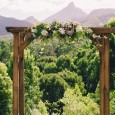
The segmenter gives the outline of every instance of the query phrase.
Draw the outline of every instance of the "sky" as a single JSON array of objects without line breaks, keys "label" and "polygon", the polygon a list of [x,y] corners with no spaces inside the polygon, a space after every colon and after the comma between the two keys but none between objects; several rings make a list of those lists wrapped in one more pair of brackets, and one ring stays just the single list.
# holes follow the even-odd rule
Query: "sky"
[{"label": "sky", "polygon": [[41,21],[64,8],[65,7],[71,2],[72,2],[76,5],[75,6],[80,8],[84,11],[88,13],[95,9],[102,8],[114,8],[115,10],[115,0],[0,0],[0,15],[7,17],[13,17],[19,19],[24,19],[30,16],[34,16],[38,21]]}]

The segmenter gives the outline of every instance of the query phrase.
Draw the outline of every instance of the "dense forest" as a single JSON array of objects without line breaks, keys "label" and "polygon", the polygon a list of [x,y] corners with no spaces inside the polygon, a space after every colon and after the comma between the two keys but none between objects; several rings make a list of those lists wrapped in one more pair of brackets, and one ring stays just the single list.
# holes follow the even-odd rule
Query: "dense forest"
[{"label": "dense forest", "polygon": [[[49,43],[42,42],[38,39],[33,41],[25,50],[24,54],[25,62],[24,60],[25,66],[24,72],[25,76],[25,115],[63,115],[99,115],[99,64],[100,62],[98,49],[93,45],[89,39],[80,39],[75,41],[67,42],[60,42],[52,39]],[[13,50],[12,48],[13,44],[12,40],[8,41],[0,41],[0,115],[12,115],[12,81],[13,77],[12,73],[13,67]],[[115,57],[115,35],[111,33],[110,42],[110,109],[111,115],[115,115]],[[115,27],[115,19],[111,19],[113,20],[109,20],[106,26],[111,27]]]}]

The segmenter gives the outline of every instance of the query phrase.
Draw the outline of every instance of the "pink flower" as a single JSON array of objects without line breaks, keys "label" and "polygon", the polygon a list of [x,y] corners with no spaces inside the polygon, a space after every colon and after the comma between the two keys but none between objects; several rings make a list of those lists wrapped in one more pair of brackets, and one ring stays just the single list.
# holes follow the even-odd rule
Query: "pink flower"
[{"label": "pink flower", "polygon": [[77,22],[75,21],[74,20],[73,25],[76,26],[81,25]]}]

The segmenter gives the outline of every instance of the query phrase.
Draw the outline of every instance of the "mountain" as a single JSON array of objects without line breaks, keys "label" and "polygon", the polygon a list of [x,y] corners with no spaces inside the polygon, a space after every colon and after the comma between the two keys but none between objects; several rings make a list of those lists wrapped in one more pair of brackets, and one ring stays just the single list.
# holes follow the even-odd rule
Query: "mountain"
[{"label": "mountain", "polygon": [[84,21],[82,21],[83,26],[84,25],[91,26],[101,26],[107,23],[107,21],[111,18],[115,18],[115,9],[105,8],[107,9],[96,9],[94,10],[88,15]]},{"label": "mountain", "polygon": [[32,24],[39,24],[40,22],[32,16],[29,17],[24,20]]},{"label": "mountain", "polygon": [[[80,23],[82,24],[80,25],[93,26],[101,26],[105,24],[110,18],[115,18],[115,9],[105,8],[107,9],[96,9],[91,12],[92,13],[87,14],[79,8],[76,7],[73,2],[72,2],[67,5],[69,6],[67,6],[55,14],[45,19],[44,22],[51,22],[56,20],[62,22],[72,21],[76,21]],[[24,20],[20,20],[13,18],[11,18],[0,16],[0,35],[4,35],[7,34],[5,27],[10,26],[15,26],[13,27],[18,26],[18,27],[23,26],[21,27],[25,26],[33,26],[35,24],[41,23],[38,21],[32,16],[29,17]]]},{"label": "mountain", "polygon": [[78,21],[79,22],[83,20],[81,19],[83,19],[88,15],[86,13],[79,8],[75,7],[74,3],[72,2],[68,4],[68,6],[63,9],[55,14],[45,19],[44,22],[52,22],[56,20],[57,20],[61,22],[74,21]]},{"label": "mountain", "polygon": [[34,25],[24,20],[20,20],[13,18],[9,18],[1,16],[0,17],[0,35],[3,35],[8,34],[6,31],[5,27],[10,26],[18,27],[22,27],[27,26],[27,27],[32,26]]},{"label": "mountain", "polygon": [[104,9],[96,9],[91,12],[92,13],[87,14],[79,8],[76,7],[73,2],[72,2],[68,4],[68,6],[63,9],[55,14],[45,19],[44,22],[48,22],[57,21],[55,20],[62,22],[72,21],[76,21],[80,23],[81,25],[90,26],[102,26],[107,23],[107,21],[111,18],[115,18],[115,9],[106,8]]}]

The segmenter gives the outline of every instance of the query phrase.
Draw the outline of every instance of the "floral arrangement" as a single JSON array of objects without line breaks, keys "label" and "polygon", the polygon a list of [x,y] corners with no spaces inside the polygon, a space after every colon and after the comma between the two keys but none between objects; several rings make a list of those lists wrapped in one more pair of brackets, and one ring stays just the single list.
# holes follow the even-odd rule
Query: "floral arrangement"
[{"label": "floral arrangement", "polygon": [[47,40],[55,38],[62,40],[73,40],[81,38],[88,37],[90,38],[92,34],[92,30],[86,27],[82,27],[79,23],[75,22],[61,23],[60,23],[56,21],[49,24],[47,23],[42,23],[33,27],[31,30],[31,31],[36,39],[37,38],[38,38],[42,40]]}]

